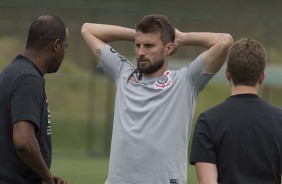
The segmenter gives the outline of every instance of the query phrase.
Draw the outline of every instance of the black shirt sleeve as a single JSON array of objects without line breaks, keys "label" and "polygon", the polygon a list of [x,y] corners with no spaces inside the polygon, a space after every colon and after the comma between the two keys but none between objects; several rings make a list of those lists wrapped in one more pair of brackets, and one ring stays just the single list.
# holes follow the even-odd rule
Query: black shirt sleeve
[{"label": "black shirt sleeve", "polygon": [[216,164],[216,157],[213,140],[211,131],[207,118],[204,114],[201,114],[197,120],[196,123],[192,142],[190,158],[190,164],[194,164],[198,162],[203,162]]},{"label": "black shirt sleeve", "polygon": [[38,76],[30,75],[24,75],[16,80],[12,86],[10,100],[11,107],[12,123],[15,123],[19,121],[29,121],[34,123],[39,130],[40,126],[40,118],[44,97],[44,86],[43,79]]}]

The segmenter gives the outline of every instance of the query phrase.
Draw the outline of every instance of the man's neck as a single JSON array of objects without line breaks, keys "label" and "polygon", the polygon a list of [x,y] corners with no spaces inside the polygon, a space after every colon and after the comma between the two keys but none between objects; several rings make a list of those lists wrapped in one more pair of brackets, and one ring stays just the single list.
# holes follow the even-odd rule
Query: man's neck
[{"label": "man's neck", "polygon": [[37,67],[43,74],[43,75],[47,72],[44,69],[44,62],[42,62],[43,60],[42,56],[41,58],[42,54],[38,52],[40,51],[29,50],[27,49],[21,54],[26,57],[30,60],[31,60],[33,64],[37,66]]},{"label": "man's neck", "polygon": [[258,94],[258,85],[254,86],[255,87],[249,86],[240,85],[238,86],[232,86],[231,91],[231,95],[244,94],[248,93],[249,94]]}]

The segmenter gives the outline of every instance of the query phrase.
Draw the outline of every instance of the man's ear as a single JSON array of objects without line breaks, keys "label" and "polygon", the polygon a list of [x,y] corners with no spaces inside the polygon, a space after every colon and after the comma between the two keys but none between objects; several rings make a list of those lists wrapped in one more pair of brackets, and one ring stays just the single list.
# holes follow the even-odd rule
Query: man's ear
[{"label": "man's ear", "polygon": [[266,76],[266,71],[265,70],[260,74],[259,85],[261,85],[262,84]]},{"label": "man's ear", "polygon": [[52,48],[53,52],[54,50],[56,53],[61,45],[61,40],[59,39],[55,39],[57,40],[53,41]]},{"label": "man's ear", "polygon": [[164,54],[166,55],[164,56],[168,56],[171,55],[174,49],[174,44],[170,42],[170,43],[167,44],[164,52],[166,52]]},{"label": "man's ear", "polygon": [[231,78],[228,67],[226,67],[225,73],[226,79],[230,82],[231,82]]}]

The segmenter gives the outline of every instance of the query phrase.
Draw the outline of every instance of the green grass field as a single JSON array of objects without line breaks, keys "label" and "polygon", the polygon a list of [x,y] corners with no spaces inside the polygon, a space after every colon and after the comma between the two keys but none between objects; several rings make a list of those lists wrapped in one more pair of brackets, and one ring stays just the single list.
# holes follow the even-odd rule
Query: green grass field
[{"label": "green grass field", "polygon": [[[52,166],[52,170],[53,174],[61,177],[67,180],[69,184],[104,184],[107,177],[108,167],[108,158],[106,157],[99,158],[93,157],[89,157],[85,155],[67,156],[55,154],[53,160]],[[194,166],[189,165],[188,170],[188,183],[194,184],[197,183],[195,171]]]},{"label": "green grass field", "polygon": [[52,168],[52,170],[53,174],[61,177],[68,181],[69,184],[102,184],[104,183],[107,176],[108,163],[108,159],[106,158],[102,158],[88,157],[84,155],[76,156],[62,156],[64,155],[57,156],[55,155],[53,159]]}]

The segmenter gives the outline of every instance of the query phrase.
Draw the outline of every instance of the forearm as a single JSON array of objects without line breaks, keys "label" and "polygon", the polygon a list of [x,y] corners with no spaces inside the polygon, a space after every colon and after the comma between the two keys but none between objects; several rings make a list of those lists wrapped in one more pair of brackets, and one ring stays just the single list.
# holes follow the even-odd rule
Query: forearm
[{"label": "forearm", "polygon": [[216,73],[222,66],[226,59],[228,52],[229,49],[233,42],[233,38],[230,34],[222,33],[218,33],[200,32],[198,33],[194,32],[184,33],[177,30],[176,31],[176,38],[175,43],[176,47],[188,45],[186,46],[198,46],[206,48],[207,50],[202,53],[202,61],[205,69],[207,73]]},{"label": "forearm", "polygon": [[133,29],[118,26],[101,24],[89,23],[84,23],[81,29],[81,33],[87,45],[90,49],[94,56],[96,60],[97,64],[99,64],[101,53],[106,43],[116,41],[134,41],[135,39],[135,30]]},{"label": "forearm", "polygon": [[97,38],[106,43],[116,41],[122,40],[127,41],[134,41],[135,39],[135,30],[133,29],[119,26],[102,24],[90,23],[84,23],[82,27],[81,32],[83,34],[89,34],[96,37]]},{"label": "forearm", "polygon": [[39,176],[42,180],[43,181],[47,183],[52,183],[53,179],[53,177],[42,156],[38,142],[35,136],[35,129],[33,124],[29,122],[22,121],[14,124],[13,129],[13,141],[16,149],[19,156],[25,164]]},{"label": "forearm", "polygon": [[229,34],[221,33],[200,32],[192,32],[184,33],[186,32],[181,32],[180,34],[179,32],[179,37],[177,38],[177,42],[178,42],[180,46],[196,46],[203,47],[208,49],[216,44],[218,44],[222,42],[230,42],[230,36]]},{"label": "forearm", "polygon": [[39,176],[42,180],[43,181],[49,181],[53,180],[53,177],[50,171],[42,157],[38,143],[36,139],[32,138],[28,138],[25,145],[17,146],[16,145],[17,152],[19,156],[25,164]]}]

